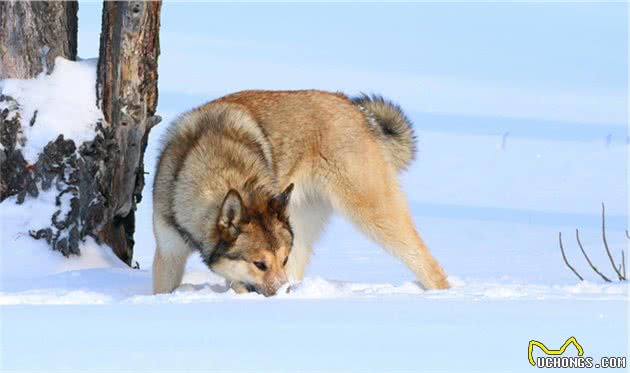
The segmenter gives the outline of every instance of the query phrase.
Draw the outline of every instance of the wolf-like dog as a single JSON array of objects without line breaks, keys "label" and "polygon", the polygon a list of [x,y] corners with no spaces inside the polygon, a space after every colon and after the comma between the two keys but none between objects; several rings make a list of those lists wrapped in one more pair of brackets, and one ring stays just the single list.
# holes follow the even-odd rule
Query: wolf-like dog
[{"label": "wolf-like dog", "polygon": [[274,295],[288,280],[302,280],[314,244],[333,210],[340,212],[372,239],[399,258],[413,271],[424,289],[442,289],[450,287],[444,271],[431,254],[414,227],[408,206],[397,179],[397,173],[408,167],[415,155],[416,145],[410,121],[398,106],[378,96],[364,95],[352,98],[340,93],[306,90],[302,91],[244,91],[217,99],[180,116],[168,129],[155,175],[153,225],[157,245],[153,266],[153,288],[155,293],[171,292],[180,285],[187,257],[196,249],[210,270],[224,277],[236,292],[256,291],[267,296]]}]

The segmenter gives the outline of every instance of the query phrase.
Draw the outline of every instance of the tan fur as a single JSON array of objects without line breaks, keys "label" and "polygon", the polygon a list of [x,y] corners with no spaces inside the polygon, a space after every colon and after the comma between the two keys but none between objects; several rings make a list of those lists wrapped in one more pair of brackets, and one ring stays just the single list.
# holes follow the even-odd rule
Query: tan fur
[{"label": "tan fur", "polygon": [[[370,120],[377,120],[383,127],[383,113],[403,115],[400,109],[390,109],[387,101],[359,104],[343,95],[317,91],[245,91],[221,98],[183,115],[171,127],[158,167],[154,189],[154,218],[157,246],[154,268],[155,292],[172,291],[181,281],[180,270],[168,270],[169,266],[184,262],[192,249],[198,249],[209,257],[222,236],[218,225],[224,201],[230,190],[241,196],[246,214],[258,217],[232,232],[240,231],[224,254],[242,256],[245,260],[226,260],[222,258],[210,268],[233,282],[235,289],[242,290],[244,282],[267,295],[274,293],[289,277],[299,281],[303,276],[312,247],[333,208],[345,215],[370,237],[401,259],[416,275],[424,288],[445,288],[449,286],[442,268],[431,255],[415,229],[403,194],[398,184],[396,173],[413,159],[413,135],[409,126],[396,133],[376,133]],[[288,206],[279,213],[269,204],[292,182],[295,186]],[[251,264],[262,257],[273,268],[263,273]],[[185,237],[177,241],[171,233],[181,231],[183,226],[201,249]],[[281,264],[290,251],[286,269]],[[173,221],[177,222],[180,229],[173,228]]]}]

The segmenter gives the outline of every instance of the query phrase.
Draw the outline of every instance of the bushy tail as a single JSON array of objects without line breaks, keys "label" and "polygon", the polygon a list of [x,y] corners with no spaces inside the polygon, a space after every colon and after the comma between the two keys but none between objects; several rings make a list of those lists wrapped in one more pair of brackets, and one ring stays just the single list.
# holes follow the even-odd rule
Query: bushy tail
[{"label": "bushy tail", "polygon": [[403,170],[408,167],[415,157],[416,149],[416,141],[411,122],[402,111],[400,107],[378,95],[373,95],[361,94],[361,96],[350,98],[354,105],[365,114],[368,122],[383,145],[388,157],[397,170]]}]

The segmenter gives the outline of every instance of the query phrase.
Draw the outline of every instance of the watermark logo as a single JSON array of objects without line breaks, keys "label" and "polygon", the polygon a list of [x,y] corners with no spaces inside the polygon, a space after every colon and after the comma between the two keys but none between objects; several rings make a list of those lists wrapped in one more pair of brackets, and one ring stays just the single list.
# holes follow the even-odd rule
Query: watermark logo
[{"label": "watermark logo", "polygon": [[559,349],[555,350],[548,349],[543,343],[535,340],[530,340],[528,348],[528,355],[529,361],[532,366],[536,366],[536,363],[533,357],[533,347],[536,346],[540,348],[545,354],[550,355],[562,355],[565,351],[569,345],[573,344],[576,348],[578,352],[578,356],[583,356],[584,352],[582,347],[576,339],[575,337],[570,337]]},{"label": "watermark logo", "polygon": [[[584,350],[581,344],[572,336],[566,340],[564,344],[557,349],[549,349],[546,345],[539,341],[530,339],[528,347],[528,358],[531,365],[540,368],[626,368],[626,357],[603,357],[596,362],[594,358],[589,356],[584,356]],[[577,356],[562,356],[570,345],[573,345],[577,351]],[[533,355],[534,346],[538,347],[546,356],[540,356],[535,359]]]}]

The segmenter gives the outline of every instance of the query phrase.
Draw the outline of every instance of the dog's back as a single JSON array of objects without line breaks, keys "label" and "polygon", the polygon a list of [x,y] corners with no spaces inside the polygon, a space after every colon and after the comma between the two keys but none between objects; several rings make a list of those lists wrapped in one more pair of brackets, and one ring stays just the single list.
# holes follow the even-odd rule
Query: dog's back
[{"label": "dog's back", "polygon": [[359,151],[362,156],[367,155],[360,150],[362,143],[378,143],[384,155],[397,170],[405,169],[415,157],[415,140],[410,122],[397,105],[393,104],[379,96],[362,95],[351,99],[343,94],[312,90],[304,91],[246,91],[229,95],[206,105],[210,107],[218,102],[226,102],[238,105],[252,115],[269,137],[276,159],[278,175],[285,175],[285,167],[290,168],[301,162],[316,159],[323,156],[329,159],[342,157]]}]

